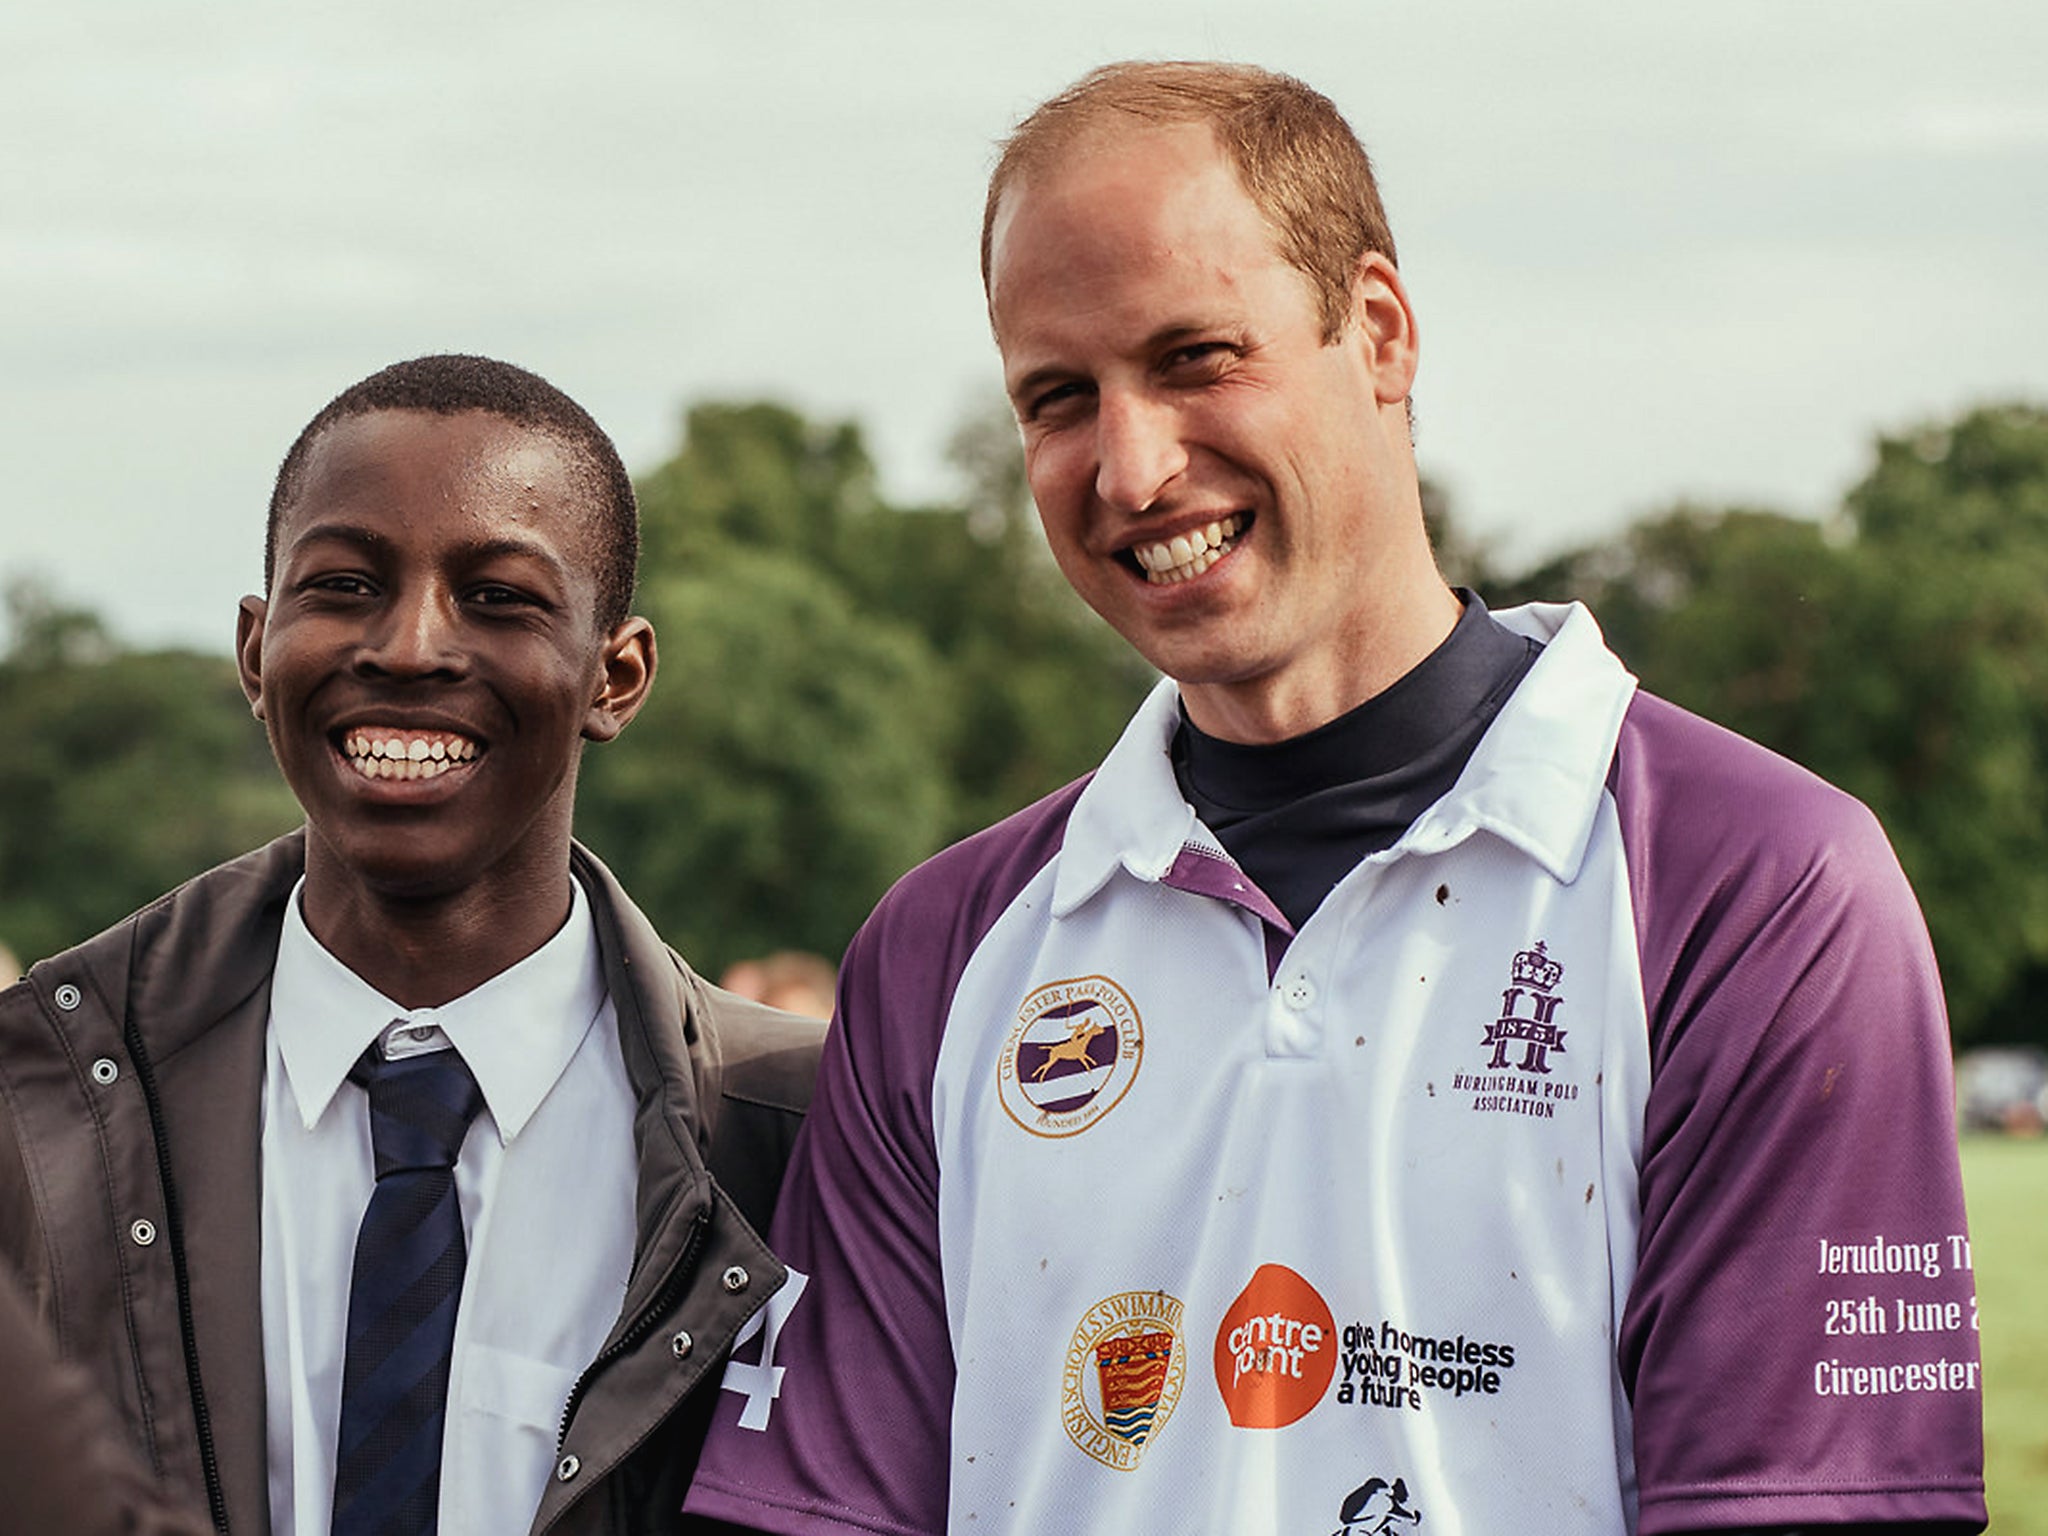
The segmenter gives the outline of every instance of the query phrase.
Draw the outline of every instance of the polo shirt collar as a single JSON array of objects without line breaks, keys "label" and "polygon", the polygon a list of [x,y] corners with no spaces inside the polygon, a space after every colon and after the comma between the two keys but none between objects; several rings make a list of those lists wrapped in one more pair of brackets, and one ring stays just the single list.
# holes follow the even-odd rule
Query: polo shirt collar
[{"label": "polo shirt collar", "polygon": [[[1517,846],[1562,882],[1574,878],[1590,843],[1607,771],[1636,681],[1606,647],[1591,612],[1575,604],[1533,604],[1492,614],[1505,626],[1546,646],[1485,734],[1456,784],[1380,858],[1441,851],[1483,829]],[[1147,884],[1164,881],[1185,853],[1231,862],[1219,843],[1181,796],[1170,761],[1170,746],[1179,718],[1178,690],[1169,678],[1152,690],[1077,800],[1068,823],[1053,890],[1052,913],[1063,918],[1095,894],[1120,867]]]},{"label": "polo shirt collar", "polygon": [[[326,1111],[356,1060],[372,1042],[387,1038],[413,1050],[452,1044],[475,1077],[501,1142],[508,1143],[519,1133],[559,1078],[603,1008],[607,995],[589,902],[579,882],[571,880],[572,907],[562,927],[541,947],[464,995],[438,1007],[406,1009],[383,995],[322,946],[303,922],[301,877],[287,904],[271,992],[271,1026],[305,1126],[309,1131]],[[425,1043],[408,1032],[427,1030]]]},{"label": "polo shirt collar", "polygon": [[1592,614],[1580,603],[1527,605],[1493,614],[1505,627],[1543,642],[1545,648],[1482,739],[1453,790],[1420,817],[1395,848],[1422,853],[1441,851],[1477,831],[1488,831],[1522,850],[1561,883],[1575,879],[1590,844],[1620,731],[1638,682],[1607,647]]}]

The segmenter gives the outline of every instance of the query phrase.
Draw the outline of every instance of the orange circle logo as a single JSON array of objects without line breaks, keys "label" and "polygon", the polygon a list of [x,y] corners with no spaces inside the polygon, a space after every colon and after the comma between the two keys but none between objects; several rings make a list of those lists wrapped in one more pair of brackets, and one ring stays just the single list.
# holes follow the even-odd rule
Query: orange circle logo
[{"label": "orange circle logo", "polygon": [[1286,1265],[1269,1264],[1261,1266],[1226,1312],[1217,1332],[1214,1349],[1215,1376],[1232,1424],[1248,1428],[1278,1428],[1297,1422],[1321,1400],[1335,1374],[1338,1341],[1330,1308],[1313,1286]]}]

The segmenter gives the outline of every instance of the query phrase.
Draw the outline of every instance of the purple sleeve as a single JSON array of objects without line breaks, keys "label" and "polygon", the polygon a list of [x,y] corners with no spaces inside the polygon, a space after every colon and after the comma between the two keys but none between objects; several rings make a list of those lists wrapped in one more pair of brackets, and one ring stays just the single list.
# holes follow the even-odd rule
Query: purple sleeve
[{"label": "purple sleeve", "polygon": [[1955,1129],[1949,1040],[1938,974],[1917,904],[1875,820],[1862,805],[1756,746],[1647,695],[1631,706],[1611,776],[1626,849],[1651,1033],[1652,1071],[1641,1158],[1639,1267],[1623,1319],[1617,1355],[1632,1402],[1643,1535],[1743,1526],[1984,1520],[1978,1340]]},{"label": "purple sleeve", "polygon": [[769,1307],[767,1327],[737,1347],[685,1509],[755,1529],[805,1536],[850,1532],[908,1536],[945,1530],[953,1364],[940,1261],[931,1078],[953,992],[974,948],[1017,893],[1055,853],[1078,783],[939,856],[905,877],[877,908],[849,948],[813,1104],[795,1147],[770,1236],[772,1247],[804,1281],[792,1304]]}]

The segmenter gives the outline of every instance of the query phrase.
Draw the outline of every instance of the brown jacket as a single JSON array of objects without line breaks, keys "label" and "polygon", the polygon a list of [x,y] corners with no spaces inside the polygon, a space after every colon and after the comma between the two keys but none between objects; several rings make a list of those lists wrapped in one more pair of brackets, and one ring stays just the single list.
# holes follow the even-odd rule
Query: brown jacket
[{"label": "brown jacket", "polygon": [[[169,1496],[188,1502],[236,1535],[268,1531],[260,1277],[259,1127],[270,981],[286,898],[303,869],[303,833],[295,833],[199,877],[85,944],[38,965],[0,997],[0,1254],[15,1267],[65,1356],[83,1366],[110,1401]],[[558,1536],[671,1530],[731,1339],[787,1275],[760,1238],[810,1089],[823,1025],[760,1007],[709,986],[664,945],[600,862],[578,846],[571,863],[590,898],[628,1075],[637,1093],[637,1254],[622,1311],[604,1347],[571,1396],[559,1462],[531,1528]]]}]

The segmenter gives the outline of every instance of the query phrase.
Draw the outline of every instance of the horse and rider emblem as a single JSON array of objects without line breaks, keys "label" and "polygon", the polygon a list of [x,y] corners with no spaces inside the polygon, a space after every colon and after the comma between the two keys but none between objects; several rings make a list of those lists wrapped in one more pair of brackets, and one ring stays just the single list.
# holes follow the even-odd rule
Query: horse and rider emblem
[{"label": "horse and rider emblem", "polygon": [[1022,1001],[998,1063],[998,1092],[1006,1112],[1024,1130],[1043,1137],[1064,1137],[1080,1133],[1116,1106],[1133,1082],[1143,1053],[1140,1018],[1126,991],[1107,977],[1096,975],[1053,982],[1036,988]]}]

